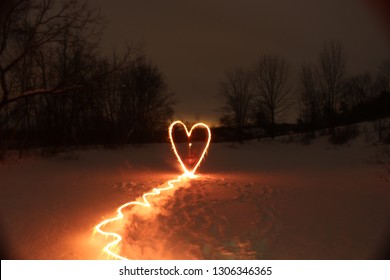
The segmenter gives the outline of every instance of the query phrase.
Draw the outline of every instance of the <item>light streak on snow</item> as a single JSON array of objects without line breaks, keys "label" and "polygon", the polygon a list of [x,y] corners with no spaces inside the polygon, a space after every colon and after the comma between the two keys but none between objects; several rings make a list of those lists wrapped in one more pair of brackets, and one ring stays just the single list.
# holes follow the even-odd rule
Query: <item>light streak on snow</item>
[{"label": "light streak on snow", "polygon": [[[166,183],[166,187],[159,188],[155,188],[150,192],[143,194],[141,201],[134,201],[128,202],[120,206],[116,211],[117,215],[116,216],[103,221],[94,227],[94,233],[98,233],[108,238],[112,237],[113,241],[109,242],[102,250],[108,256],[115,259],[126,260],[127,258],[117,253],[119,245],[123,239],[121,235],[115,232],[109,232],[104,230],[105,226],[111,223],[120,221],[124,218],[123,209],[136,205],[146,207],[152,207],[151,203],[148,201],[148,197],[152,196],[156,196],[163,192],[174,188],[175,184],[185,179],[189,179],[196,178],[195,172],[204,158],[210,144],[211,138],[211,132],[208,126],[203,123],[197,123],[191,127],[190,132],[182,121],[174,121],[169,128],[169,136],[173,150],[184,172],[184,173],[173,180],[171,180]],[[203,128],[207,130],[208,134],[205,147],[198,160],[195,166],[190,170],[186,167],[177,151],[175,142],[172,136],[174,126],[179,124],[183,126],[186,132],[189,141],[192,131],[196,128]],[[193,144],[189,143],[189,149]]]},{"label": "light streak on snow", "polygon": [[178,177],[177,179],[168,181],[167,183],[167,187],[163,188],[154,188],[151,192],[145,193],[142,197],[142,201],[134,201],[126,203],[120,206],[116,211],[117,215],[114,217],[103,221],[96,226],[95,227],[95,232],[99,233],[106,237],[112,237],[114,240],[106,245],[103,249],[103,252],[109,256],[118,259],[128,259],[116,253],[115,252],[117,247],[122,240],[123,239],[121,235],[117,233],[104,231],[103,228],[108,224],[117,221],[121,221],[124,216],[122,211],[123,209],[133,205],[137,205],[147,207],[151,207],[151,204],[146,197],[159,195],[162,192],[174,188],[174,183],[177,183],[184,179],[189,177],[184,174]]}]

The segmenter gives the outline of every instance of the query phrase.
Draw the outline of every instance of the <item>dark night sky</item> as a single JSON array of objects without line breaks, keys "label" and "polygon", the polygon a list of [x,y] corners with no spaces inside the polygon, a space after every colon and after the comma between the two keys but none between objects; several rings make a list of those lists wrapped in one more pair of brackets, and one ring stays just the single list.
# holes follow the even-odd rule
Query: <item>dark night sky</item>
[{"label": "dark night sky", "polygon": [[[356,74],[366,71],[374,72],[381,61],[390,55],[389,31],[374,11],[362,0],[211,0],[207,1],[165,0],[102,0],[94,1],[90,0],[92,5],[100,5],[102,15],[107,19],[107,25],[102,40],[102,45],[105,51],[109,52],[113,49],[120,51],[126,43],[139,42],[145,44],[145,53],[161,70],[165,75],[169,86],[176,94],[178,101],[175,107],[176,117],[193,122],[197,114],[205,122],[215,122],[218,118],[217,110],[221,101],[217,96],[218,84],[226,71],[236,66],[249,67],[263,54],[267,53],[283,55],[289,62],[291,71],[290,82],[293,86],[297,71],[303,62],[315,61],[324,42],[334,39],[342,42],[348,54],[347,61],[348,75]],[[289,120],[294,122],[297,116],[292,109]]]}]

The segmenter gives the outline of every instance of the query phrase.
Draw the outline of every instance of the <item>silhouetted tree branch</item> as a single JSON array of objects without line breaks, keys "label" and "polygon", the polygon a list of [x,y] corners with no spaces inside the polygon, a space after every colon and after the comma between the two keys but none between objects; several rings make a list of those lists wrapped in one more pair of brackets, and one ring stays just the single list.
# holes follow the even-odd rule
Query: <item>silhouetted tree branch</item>
[{"label": "silhouetted tree branch", "polygon": [[289,69],[286,61],[284,58],[274,55],[263,55],[255,65],[253,72],[254,78],[254,89],[258,98],[259,106],[264,109],[269,118],[271,127],[270,126],[270,131],[272,138],[274,135],[274,129],[277,117],[288,110],[288,98],[289,90],[287,83]]},{"label": "silhouetted tree branch", "polygon": [[315,128],[317,128],[321,120],[320,100],[320,96],[318,82],[318,78],[316,74],[315,70],[312,66],[308,65],[303,65],[299,74],[299,83],[300,81],[299,93],[300,117],[304,124],[313,132]]},{"label": "silhouetted tree branch", "polygon": [[377,75],[377,84],[379,92],[384,93],[390,94],[390,59],[387,59],[383,61],[380,66]]},{"label": "silhouetted tree branch", "polygon": [[251,73],[241,68],[237,67],[231,71],[225,73],[225,79],[219,83],[219,95],[223,98],[224,104],[220,109],[224,115],[221,120],[226,123],[224,124],[236,126],[239,140],[240,142],[242,139],[243,128],[248,125],[252,107],[252,97],[253,97],[251,89]]},{"label": "silhouetted tree branch", "polygon": [[[59,2],[52,0],[11,0],[7,6],[1,21],[0,27],[0,86],[1,90],[0,95],[0,109],[6,105],[11,100],[11,96],[29,96],[21,92],[27,89],[14,88],[12,71],[19,66],[32,66],[30,58],[46,48],[52,47],[54,43],[60,43],[63,39],[64,34],[67,32],[75,34],[80,33],[87,29],[89,31],[82,36],[92,36],[96,34],[91,30],[91,26],[95,27],[100,20],[100,18],[94,9],[89,8],[88,4],[77,0],[67,0]],[[26,65],[27,61],[30,65]]]},{"label": "silhouetted tree branch", "polygon": [[327,124],[329,128],[333,128],[335,124],[334,119],[340,95],[345,74],[346,58],[346,53],[341,43],[335,41],[331,41],[324,44],[323,48],[319,56],[319,63],[318,72],[320,87],[323,96],[324,108],[324,116],[326,119]]}]

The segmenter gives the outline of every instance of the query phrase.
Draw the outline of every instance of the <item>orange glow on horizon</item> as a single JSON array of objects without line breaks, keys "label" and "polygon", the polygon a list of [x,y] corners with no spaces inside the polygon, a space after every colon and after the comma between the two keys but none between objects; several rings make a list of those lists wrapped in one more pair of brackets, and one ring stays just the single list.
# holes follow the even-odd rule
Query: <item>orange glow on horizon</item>
[{"label": "orange glow on horizon", "polygon": [[[116,216],[108,219],[106,219],[94,227],[94,233],[99,233],[107,238],[109,237],[114,239],[102,248],[102,252],[107,254],[108,257],[122,260],[126,260],[127,258],[117,253],[119,245],[123,239],[120,233],[104,231],[103,228],[107,225],[114,222],[121,221],[124,217],[122,210],[128,207],[137,205],[147,207],[151,207],[151,203],[146,199],[150,196],[158,196],[161,192],[175,188],[175,184],[185,179],[191,179],[196,177],[195,172],[204,158],[210,144],[211,138],[211,132],[208,126],[203,123],[197,123],[191,127],[190,132],[182,121],[174,121],[169,128],[169,136],[173,150],[183,170],[183,174],[174,179],[167,182],[166,187],[158,188],[151,189],[153,190],[142,195],[141,199],[134,201],[128,202],[120,206],[116,211]],[[202,127],[207,130],[208,136],[204,149],[194,167],[190,170],[186,167],[177,151],[175,143],[172,136],[174,126],[179,124],[182,125],[186,132],[188,139],[190,139],[192,131],[196,128]],[[189,143],[189,148],[191,147],[192,143]]]}]

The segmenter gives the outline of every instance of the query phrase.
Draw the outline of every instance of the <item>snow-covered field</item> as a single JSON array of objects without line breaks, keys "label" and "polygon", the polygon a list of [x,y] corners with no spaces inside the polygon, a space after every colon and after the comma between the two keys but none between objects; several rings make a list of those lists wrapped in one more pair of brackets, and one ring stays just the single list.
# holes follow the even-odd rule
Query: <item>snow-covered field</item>
[{"label": "snow-covered field", "polygon": [[[123,236],[120,253],[127,258],[140,259],[362,259],[383,258],[390,248],[390,176],[387,163],[387,146],[367,144],[362,137],[345,146],[332,146],[324,137],[307,146],[296,143],[282,143],[278,141],[251,141],[242,145],[231,143],[212,143],[206,160],[200,167],[197,178],[184,180],[176,184],[173,190],[162,193],[160,197],[150,199],[154,207],[135,206],[128,210],[122,223],[114,226]],[[49,159],[30,159],[19,162],[0,164],[0,209],[1,245],[6,258],[27,259],[93,259],[106,258],[100,251],[109,240],[97,234],[93,235],[93,227],[104,219],[115,216],[115,209],[123,203],[134,200],[147,191],[178,177],[181,172],[169,144],[151,144],[117,150],[91,149]]]}]

